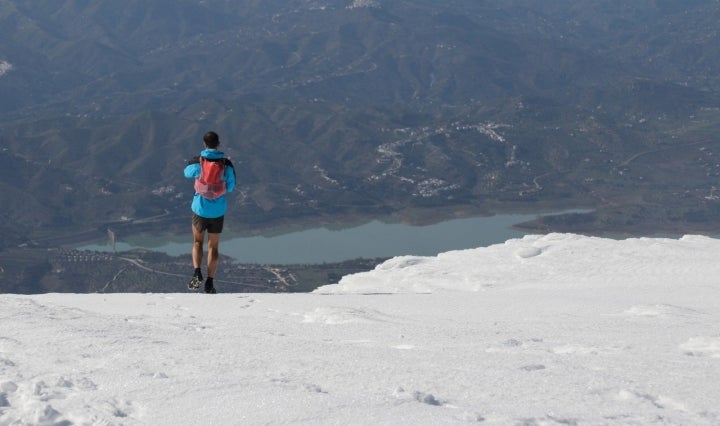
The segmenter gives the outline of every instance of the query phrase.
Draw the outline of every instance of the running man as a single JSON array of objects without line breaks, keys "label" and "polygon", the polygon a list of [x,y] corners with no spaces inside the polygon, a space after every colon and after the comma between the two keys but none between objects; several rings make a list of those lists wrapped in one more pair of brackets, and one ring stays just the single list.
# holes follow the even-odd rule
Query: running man
[{"label": "running man", "polygon": [[226,158],[223,152],[218,150],[220,143],[218,134],[210,130],[203,136],[204,148],[200,155],[190,160],[184,170],[185,177],[189,179],[195,179],[195,194],[191,205],[193,238],[192,259],[194,270],[194,274],[187,287],[192,290],[198,290],[203,280],[201,269],[204,248],[205,232],[208,233],[207,276],[204,287],[206,293],[215,294],[214,280],[218,266],[220,236],[223,228],[224,216],[227,209],[226,194],[232,192],[235,186],[235,170],[230,160]]}]

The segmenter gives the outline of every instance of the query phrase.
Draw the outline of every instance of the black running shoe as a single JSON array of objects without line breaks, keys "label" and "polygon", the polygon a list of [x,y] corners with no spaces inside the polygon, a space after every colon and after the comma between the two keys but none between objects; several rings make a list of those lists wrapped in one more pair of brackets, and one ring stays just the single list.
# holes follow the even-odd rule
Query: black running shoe
[{"label": "black running shoe", "polygon": [[201,282],[202,284],[202,277],[197,276],[193,276],[188,284],[188,289],[191,290],[198,290],[200,287]]},{"label": "black running shoe", "polygon": [[213,278],[207,277],[209,278],[205,281],[204,290],[205,288],[205,293],[212,294],[216,294],[216,290],[213,285]]}]

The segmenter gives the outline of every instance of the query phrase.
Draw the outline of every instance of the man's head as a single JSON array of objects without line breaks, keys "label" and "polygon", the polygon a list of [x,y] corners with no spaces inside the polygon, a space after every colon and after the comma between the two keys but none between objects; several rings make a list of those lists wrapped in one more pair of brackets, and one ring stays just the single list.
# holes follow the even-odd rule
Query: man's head
[{"label": "man's head", "polygon": [[205,146],[210,149],[215,149],[219,146],[220,142],[218,134],[213,131],[209,131],[204,135],[203,139]]}]

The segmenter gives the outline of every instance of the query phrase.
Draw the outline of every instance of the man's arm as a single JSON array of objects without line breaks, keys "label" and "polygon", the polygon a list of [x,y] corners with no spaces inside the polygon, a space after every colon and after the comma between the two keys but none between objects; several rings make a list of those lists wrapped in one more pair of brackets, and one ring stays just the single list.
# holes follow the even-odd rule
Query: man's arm
[{"label": "man's arm", "polygon": [[236,178],[235,171],[234,167],[232,163],[229,159],[225,159],[225,177],[224,175],[226,186],[226,192],[233,192],[236,182]]},{"label": "man's arm", "polygon": [[200,161],[199,157],[194,157],[188,161],[188,165],[184,168],[184,177],[191,179],[197,179],[200,175]]}]

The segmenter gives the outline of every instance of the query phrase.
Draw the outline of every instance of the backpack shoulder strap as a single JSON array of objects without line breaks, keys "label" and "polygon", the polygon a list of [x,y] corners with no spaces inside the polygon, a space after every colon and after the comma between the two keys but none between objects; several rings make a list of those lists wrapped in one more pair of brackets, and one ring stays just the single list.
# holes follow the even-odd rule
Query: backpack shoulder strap
[{"label": "backpack shoulder strap", "polygon": [[224,163],[227,169],[228,165],[231,168],[233,175],[234,178],[236,178],[236,174],[234,166],[232,162],[229,158],[224,158]]},{"label": "backpack shoulder strap", "polygon": [[220,163],[222,163],[223,166],[227,164],[226,161],[227,159],[223,157],[224,158],[210,158],[202,157],[202,161],[203,160],[207,162]]},{"label": "backpack shoulder strap", "polygon": [[195,156],[188,161],[188,165],[195,164],[201,163],[200,162],[200,156]]}]

